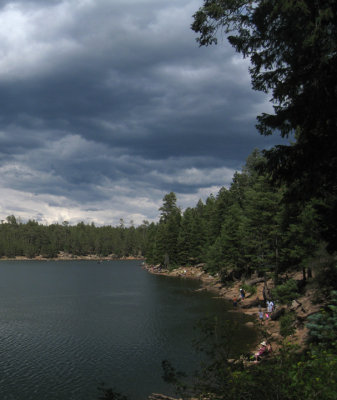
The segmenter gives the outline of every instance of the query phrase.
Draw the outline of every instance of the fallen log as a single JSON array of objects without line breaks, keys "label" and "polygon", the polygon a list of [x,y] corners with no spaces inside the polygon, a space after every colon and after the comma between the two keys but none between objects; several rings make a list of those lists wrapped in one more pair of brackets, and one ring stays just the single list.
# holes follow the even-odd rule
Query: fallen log
[{"label": "fallen log", "polygon": [[249,286],[253,286],[257,284],[258,283],[264,282],[264,278],[254,278],[256,279],[252,279],[245,282],[245,284],[247,284]]}]

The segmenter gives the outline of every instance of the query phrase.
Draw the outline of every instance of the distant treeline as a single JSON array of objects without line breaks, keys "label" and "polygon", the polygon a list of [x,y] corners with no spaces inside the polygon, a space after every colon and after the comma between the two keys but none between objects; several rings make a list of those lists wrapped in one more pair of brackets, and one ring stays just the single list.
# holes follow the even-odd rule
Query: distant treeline
[{"label": "distant treeline", "polygon": [[7,217],[0,226],[0,256],[11,258],[17,256],[22,256],[30,258],[37,256],[41,256],[49,258],[57,257],[60,252],[64,252],[79,256],[84,256],[92,254],[104,257],[112,254],[117,257],[134,256],[142,256],[144,252],[148,222],[144,222],[143,225],[136,227],[125,227],[123,223],[116,227],[108,226],[97,227],[93,224],[88,225],[82,222],[74,226],[70,226],[66,221],[62,224],[52,224],[48,226],[43,225],[33,220],[23,223],[18,221],[16,217],[12,215]]}]

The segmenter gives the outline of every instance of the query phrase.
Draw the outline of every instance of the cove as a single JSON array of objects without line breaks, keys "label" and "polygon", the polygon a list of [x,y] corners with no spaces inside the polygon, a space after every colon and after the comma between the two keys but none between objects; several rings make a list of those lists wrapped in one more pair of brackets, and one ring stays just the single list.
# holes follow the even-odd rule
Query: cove
[{"label": "cove", "polygon": [[97,387],[102,382],[135,400],[145,400],[150,393],[157,392],[172,394],[172,388],[162,381],[161,361],[167,359],[180,369],[189,371],[193,370],[198,359],[191,342],[195,335],[194,327],[200,319],[208,316],[239,322],[239,327],[235,333],[234,346],[244,353],[255,340],[255,332],[243,324],[248,320],[243,314],[231,312],[232,305],[223,300],[214,298],[212,293],[195,291],[200,287],[197,281],[188,280],[152,275],[141,268],[139,261],[117,261],[98,263],[94,261],[0,261],[0,391],[2,400],[96,400],[99,395]]}]

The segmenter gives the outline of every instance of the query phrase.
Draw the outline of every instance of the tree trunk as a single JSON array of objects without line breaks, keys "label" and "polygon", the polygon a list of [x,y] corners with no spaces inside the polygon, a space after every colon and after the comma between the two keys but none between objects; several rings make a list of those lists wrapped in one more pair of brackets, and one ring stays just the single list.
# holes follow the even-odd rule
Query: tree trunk
[{"label": "tree trunk", "polygon": [[306,281],[306,269],[307,268],[303,267],[302,268],[303,281]]}]

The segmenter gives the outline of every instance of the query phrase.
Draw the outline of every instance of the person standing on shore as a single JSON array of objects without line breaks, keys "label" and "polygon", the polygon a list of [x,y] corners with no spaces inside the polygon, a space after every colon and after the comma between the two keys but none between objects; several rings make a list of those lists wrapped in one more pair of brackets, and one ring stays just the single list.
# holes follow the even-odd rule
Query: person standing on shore
[{"label": "person standing on shore", "polygon": [[270,301],[268,299],[266,303],[267,307],[267,312],[270,314],[272,310],[271,307],[272,307],[271,303],[273,302]]},{"label": "person standing on shore", "polygon": [[241,299],[244,300],[245,296],[245,292],[241,287],[240,290]]},{"label": "person standing on shore", "polygon": [[237,307],[237,299],[235,296],[233,299],[233,306],[236,307]]}]

